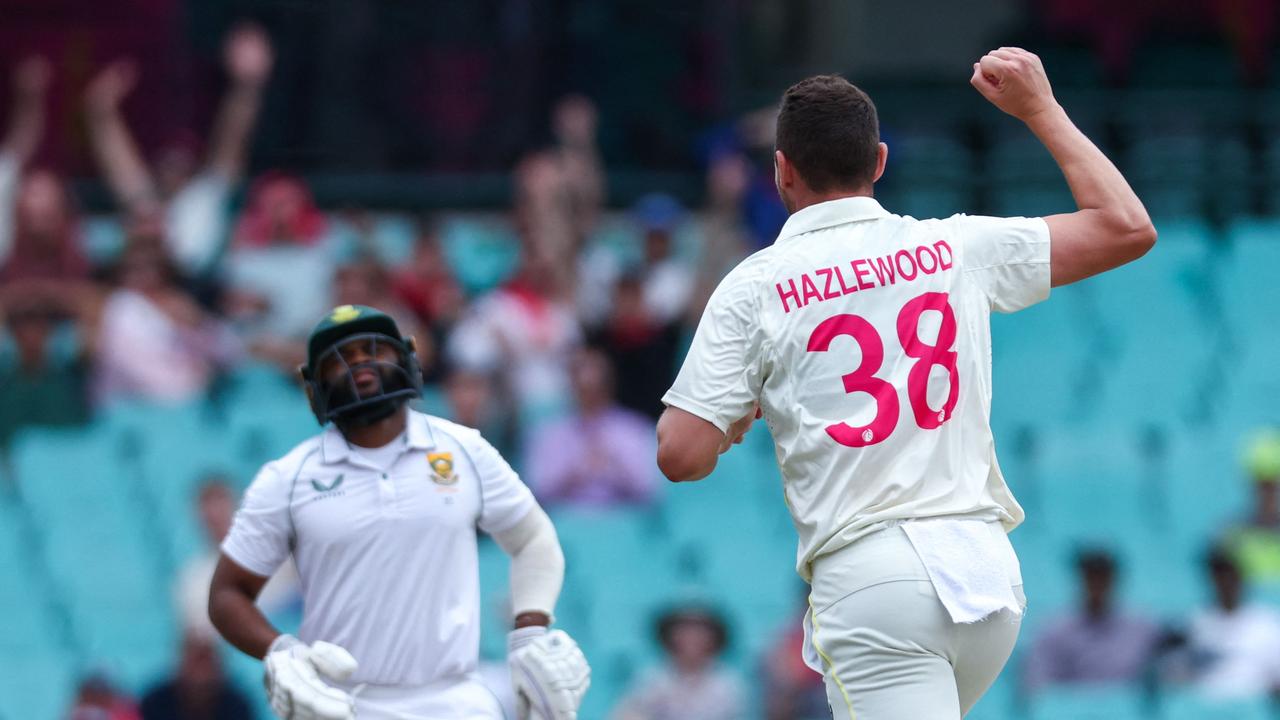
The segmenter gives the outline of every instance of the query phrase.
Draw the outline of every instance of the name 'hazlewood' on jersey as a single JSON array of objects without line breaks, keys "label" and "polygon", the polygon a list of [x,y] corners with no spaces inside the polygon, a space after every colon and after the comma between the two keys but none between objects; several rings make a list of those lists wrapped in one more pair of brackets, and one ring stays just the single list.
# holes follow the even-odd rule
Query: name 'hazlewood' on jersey
[{"label": "name 'hazlewood' on jersey", "polygon": [[[792,309],[805,307],[812,301],[830,300],[855,292],[894,284],[900,280],[910,282],[921,276],[951,269],[954,261],[952,250],[945,240],[940,240],[931,246],[922,244],[912,250],[904,249],[888,255],[872,258],[859,258],[843,266],[823,267],[787,280],[786,284],[775,283],[785,313],[789,313]],[[849,270],[853,285],[846,281],[845,266]]]}]

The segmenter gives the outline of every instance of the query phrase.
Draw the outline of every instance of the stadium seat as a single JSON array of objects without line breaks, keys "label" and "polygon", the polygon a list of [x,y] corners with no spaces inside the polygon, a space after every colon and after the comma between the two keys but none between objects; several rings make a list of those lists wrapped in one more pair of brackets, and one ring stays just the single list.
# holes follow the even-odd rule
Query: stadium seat
[{"label": "stadium seat", "polygon": [[472,295],[478,294],[490,289],[502,282],[514,270],[518,257],[518,244],[505,228],[498,223],[469,219],[452,219],[444,224],[441,241],[445,256],[455,277],[465,290]]},{"label": "stadium seat", "polygon": [[946,134],[938,133],[905,132],[895,137],[885,173],[884,184],[886,206],[891,212],[920,218],[946,217],[968,208],[974,159],[969,148]]},{"label": "stadium seat", "polygon": [[1269,700],[1265,697],[1229,700],[1207,698],[1190,692],[1176,692],[1167,694],[1162,699],[1159,720],[1269,720],[1275,716]]},{"label": "stadium seat", "polygon": [[1206,210],[1204,187],[1208,165],[1208,149],[1205,137],[1195,128],[1164,128],[1145,126],[1136,128],[1125,168],[1126,176],[1151,215],[1155,220],[1196,218]]},{"label": "stadium seat", "polygon": [[1125,686],[1091,687],[1050,688],[1035,695],[1030,699],[1028,717],[1032,720],[1145,720],[1146,716],[1144,699],[1136,688]]},{"label": "stadium seat", "polygon": [[1073,211],[1076,206],[1061,172],[1046,149],[1029,132],[997,133],[987,156],[989,178],[992,188],[992,215],[1034,217]]},{"label": "stadium seat", "polygon": [[0,672],[0,718],[16,720],[54,720],[65,717],[75,693],[78,664],[74,657],[59,652],[33,651],[22,654],[20,662],[4,662],[4,672]]}]

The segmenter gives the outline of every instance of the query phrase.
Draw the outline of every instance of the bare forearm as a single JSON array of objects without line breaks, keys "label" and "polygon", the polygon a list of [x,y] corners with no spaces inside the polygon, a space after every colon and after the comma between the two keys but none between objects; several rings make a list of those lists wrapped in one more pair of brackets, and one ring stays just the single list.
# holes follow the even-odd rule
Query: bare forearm
[{"label": "bare forearm", "polygon": [[1150,220],[1141,202],[1115,165],[1073,123],[1062,108],[1056,104],[1026,119],[1027,126],[1046,147],[1062,171],[1079,209],[1099,211],[1111,215],[1115,221],[1126,226],[1139,227],[1149,224]]},{"label": "bare forearm", "polygon": [[158,202],[150,174],[121,114],[116,110],[101,110],[90,113],[89,132],[92,147],[96,158],[117,201],[132,213],[152,210]]},{"label": "bare forearm", "polygon": [[209,168],[227,180],[235,180],[243,173],[250,137],[261,107],[262,85],[255,83],[237,83],[231,87],[223,101],[213,131],[213,142],[209,159]]},{"label": "bare forearm", "polygon": [[715,470],[719,454],[718,450],[725,436],[713,425],[684,411],[669,407],[660,418],[657,427],[658,450],[657,461],[660,471],[672,482],[685,482],[701,480]]},{"label": "bare forearm", "polygon": [[214,626],[225,639],[241,651],[255,658],[263,658],[273,640],[281,634],[267,619],[255,604],[253,599],[236,588],[215,588],[210,592],[209,605],[209,616]]}]

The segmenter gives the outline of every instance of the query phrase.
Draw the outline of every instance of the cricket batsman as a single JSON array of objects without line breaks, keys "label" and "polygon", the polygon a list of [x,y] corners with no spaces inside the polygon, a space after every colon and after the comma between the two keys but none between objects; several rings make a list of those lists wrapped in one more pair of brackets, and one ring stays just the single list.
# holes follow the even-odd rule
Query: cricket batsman
[{"label": "cricket batsman", "polygon": [[[411,410],[405,404],[421,394],[422,377],[411,338],[402,337],[392,318],[372,308],[348,305],[335,308],[309,335],[307,364],[300,370],[315,416],[326,429],[262,469],[248,490],[225,542],[210,588],[209,615],[218,632],[243,652],[264,660],[266,688],[273,711],[281,718],[349,719],[498,720],[504,717],[497,701],[477,678],[480,609],[476,528],[491,534],[511,559],[510,582],[514,621],[508,644],[513,683],[523,718],[573,719],[589,683],[589,666],[575,642],[562,631],[548,629],[563,581],[564,560],[552,523],[508,464],[475,430]],[[299,637],[279,633],[253,605],[264,583],[290,554],[295,560],[305,597]]]},{"label": "cricket batsman", "polygon": [[1014,647],[1025,605],[1019,563],[1006,534],[1024,519],[997,464],[989,418],[992,393],[990,313],[1016,311],[1047,298],[1051,287],[1074,282],[1139,258],[1153,246],[1157,234],[1142,204],[1115,166],[1076,128],[1055,99],[1040,60],[1027,50],[1005,47],[990,52],[974,64],[971,84],[995,106],[1025,123],[1059,165],[1078,205],[1076,212],[1039,218],[955,217],[923,220],[889,213],[873,197],[873,187],[884,171],[888,149],[879,139],[877,113],[868,95],[838,76],[811,77],[785,91],[776,121],[776,185],[790,216],[773,245],[746,259],[725,277],[708,303],[659,425],[659,467],[672,482],[701,480],[759,416],[765,419],[775,443],[785,497],[799,535],[798,572],[811,586],[805,648],[806,661],[823,675],[833,717],[843,720],[937,720],[963,717],[995,680]]}]

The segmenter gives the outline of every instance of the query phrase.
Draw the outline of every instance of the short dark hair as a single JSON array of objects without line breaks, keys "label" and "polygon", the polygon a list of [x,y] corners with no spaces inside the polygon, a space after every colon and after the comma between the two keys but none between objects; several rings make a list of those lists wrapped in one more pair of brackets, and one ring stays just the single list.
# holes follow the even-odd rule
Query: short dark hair
[{"label": "short dark hair", "polygon": [[821,75],[805,79],[790,87],[783,95],[777,121],[775,145],[795,167],[810,188],[817,192],[861,187],[873,183],[877,161],[879,140],[878,117],[874,104],[865,92],[838,75]]},{"label": "short dark hair", "polygon": [[686,623],[703,625],[710,631],[713,637],[714,653],[719,654],[728,646],[730,638],[728,627],[719,613],[711,607],[696,604],[669,608],[657,618],[656,627],[659,641],[663,648],[670,651],[673,632],[678,626]]},{"label": "short dark hair", "polygon": [[1084,574],[1099,574],[1114,575],[1117,563],[1113,554],[1104,548],[1090,547],[1077,550],[1076,561],[1078,570]]}]

